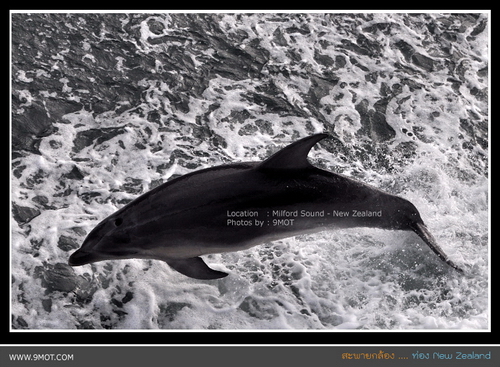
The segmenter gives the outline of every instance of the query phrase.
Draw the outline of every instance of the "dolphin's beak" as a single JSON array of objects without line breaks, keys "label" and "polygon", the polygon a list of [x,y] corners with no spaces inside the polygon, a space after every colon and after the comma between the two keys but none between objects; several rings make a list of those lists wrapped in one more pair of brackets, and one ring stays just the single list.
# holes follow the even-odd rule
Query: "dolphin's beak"
[{"label": "dolphin's beak", "polygon": [[81,249],[75,251],[70,257],[67,263],[71,266],[79,266],[87,264],[94,262],[98,260],[94,254],[88,252]]},{"label": "dolphin's beak", "polygon": [[418,234],[420,238],[422,238],[427,245],[437,254],[440,259],[458,271],[463,273],[463,270],[450,260],[449,260],[447,256],[444,252],[439,246],[434,238],[430,232],[427,228],[423,223],[413,223],[411,227],[414,232]]}]

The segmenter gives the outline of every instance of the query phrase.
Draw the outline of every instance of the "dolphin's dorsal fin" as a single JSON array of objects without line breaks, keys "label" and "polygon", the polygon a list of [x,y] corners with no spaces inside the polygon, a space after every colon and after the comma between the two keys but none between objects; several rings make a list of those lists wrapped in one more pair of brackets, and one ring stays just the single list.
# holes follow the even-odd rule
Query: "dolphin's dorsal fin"
[{"label": "dolphin's dorsal fin", "polygon": [[318,142],[323,139],[330,136],[327,134],[322,133],[310,136],[293,143],[282,149],[264,161],[255,168],[259,170],[264,170],[303,169],[311,166],[307,159],[307,156],[312,147]]}]

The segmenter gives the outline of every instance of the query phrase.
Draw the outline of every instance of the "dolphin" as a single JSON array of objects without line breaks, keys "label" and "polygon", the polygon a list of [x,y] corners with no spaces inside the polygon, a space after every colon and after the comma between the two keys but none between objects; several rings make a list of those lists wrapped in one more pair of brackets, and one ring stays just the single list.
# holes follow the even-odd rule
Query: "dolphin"
[{"label": "dolphin", "polygon": [[463,271],[447,257],[425,225],[418,211],[411,202],[339,174],[316,168],[308,162],[307,157],[312,147],[321,140],[327,138],[329,134],[315,134],[292,143],[262,162],[243,162],[218,166],[193,172],[167,182],[140,196],[99,223],[88,235],[79,249],[70,256],[68,265],[77,266],[99,261],[136,258],[162,260],[175,270],[187,276],[198,279],[215,279],[225,277],[227,273],[209,268],[200,256],[207,254],[240,251],[265,242],[303,234],[338,228],[367,227],[413,231],[435,252],[440,259],[458,271]]}]

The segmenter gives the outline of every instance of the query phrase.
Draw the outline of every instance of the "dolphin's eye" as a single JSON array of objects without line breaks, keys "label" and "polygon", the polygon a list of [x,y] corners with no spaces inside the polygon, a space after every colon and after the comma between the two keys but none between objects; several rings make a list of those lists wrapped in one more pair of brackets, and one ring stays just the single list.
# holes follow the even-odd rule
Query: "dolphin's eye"
[{"label": "dolphin's eye", "polygon": [[117,220],[116,218],[114,222],[115,226],[119,227],[117,226],[119,226],[123,223],[123,219],[121,218],[117,218]]}]

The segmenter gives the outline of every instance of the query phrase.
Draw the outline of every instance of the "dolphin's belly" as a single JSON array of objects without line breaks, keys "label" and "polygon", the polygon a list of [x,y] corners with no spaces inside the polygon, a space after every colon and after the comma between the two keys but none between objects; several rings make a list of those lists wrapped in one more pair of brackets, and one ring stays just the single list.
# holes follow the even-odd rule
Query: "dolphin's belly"
[{"label": "dolphin's belly", "polygon": [[[190,257],[214,253],[234,252],[247,249],[260,244],[298,235],[317,232],[340,227],[334,223],[330,223],[326,218],[288,218],[273,216],[271,211],[268,217],[268,210],[247,210],[247,212],[240,212],[241,216],[233,216],[237,212],[226,211],[220,215],[203,215],[200,209],[197,214],[187,213],[188,221],[180,220],[179,216],[164,221],[162,225],[150,230],[140,229],[145,240],[142,244],[143,249],[154,248],[162,252],[163,256],[182,257]],[[251,212],[258,213],[255,215],[248,214]]]}]

